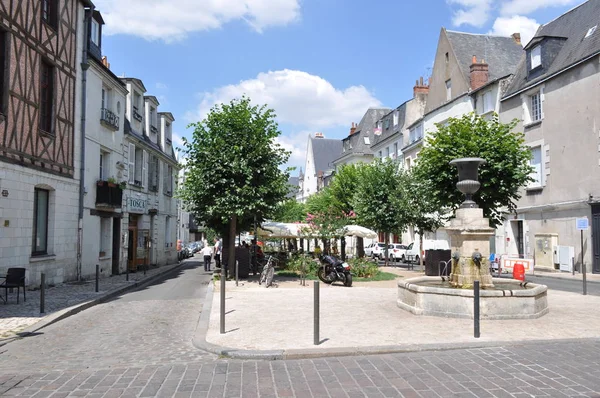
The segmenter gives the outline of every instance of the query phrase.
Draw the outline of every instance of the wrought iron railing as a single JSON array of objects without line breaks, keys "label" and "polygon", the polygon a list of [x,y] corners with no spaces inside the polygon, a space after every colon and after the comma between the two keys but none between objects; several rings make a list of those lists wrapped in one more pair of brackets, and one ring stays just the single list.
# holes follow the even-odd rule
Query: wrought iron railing
[{"label": "wrought iron railing", "polygon": [[102,122],[109,127],[115,129],[116,131],[119,127],[119,118],[115,113],[110,110],[106,108],[102,108],[101,111],[101,122]]},{"label": "wrought iron railing", "polygon": [[158,128],[153,125],[150,125],[150,131],[153,133],[157,134],[158,132]]},{"label": "wrought iron railing", "polygon": [[143,119],[141,114],[139,113],[138,112],[138,108],[134,106],[133,109],[133,117],[137,120],[141,122]]}]

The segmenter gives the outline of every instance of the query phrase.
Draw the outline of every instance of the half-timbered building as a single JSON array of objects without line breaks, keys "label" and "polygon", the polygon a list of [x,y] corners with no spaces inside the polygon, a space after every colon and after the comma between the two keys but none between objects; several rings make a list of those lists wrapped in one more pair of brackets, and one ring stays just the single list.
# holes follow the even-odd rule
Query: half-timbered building
[{"label": "half-timbered building", "polygon": [[28,285],[39,283],[40,273],[45,272],[48,283],[57,283],[77,278],[79,183],[79,138],[76,132],[77,125],[76,106],[77,76],[79,69],[78,35],[84,16],[84,7],[93,5],[88,1],[76,0],[0,0],[0,115],[0,229],[0,274],[10,267],[26,267]]}]

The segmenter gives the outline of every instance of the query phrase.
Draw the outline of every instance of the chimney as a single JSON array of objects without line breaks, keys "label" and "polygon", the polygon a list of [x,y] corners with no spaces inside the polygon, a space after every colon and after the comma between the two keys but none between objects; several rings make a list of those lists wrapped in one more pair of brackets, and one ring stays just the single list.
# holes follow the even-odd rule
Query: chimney
[{"label": "chimney", "polygon": [[470,67],[470,82],[471,90],[475,90],[481,87],[487,83],[489,78],[489,67],[487,63],[483,59],[478,64],[476,56],[473,56],[472,63]]},{"label": "chimney", "polygon": [[511,36],[518,45],[522,45],[521,38],[521,37],[520,33],[513,33]]},{"label": "chimney", "polygon": [[349,135],[351,136],[352,135],[356,132],[357,126],[353,121],[352,124]]},{"label": "chimney", "polygon": [[106,68],[110,69],[110,63],[108,61],[106,56],[103,56],[102,59],[102,63]]},{"label": "chimney", "polygon": [[320,139],[324,138],[324,137],[323,133],[319,132],[318,132],[316,133],[315,134],[315,138],[319,138]]},{"label": "chimney", "polygon": [[423,95],[427,95],[429,92],[429,85],[424,83],[424,81],[423,77],[420,77],[420,79],[416,81],[416,83],[413,89],[413,97],[415,97],[419,94]]}]

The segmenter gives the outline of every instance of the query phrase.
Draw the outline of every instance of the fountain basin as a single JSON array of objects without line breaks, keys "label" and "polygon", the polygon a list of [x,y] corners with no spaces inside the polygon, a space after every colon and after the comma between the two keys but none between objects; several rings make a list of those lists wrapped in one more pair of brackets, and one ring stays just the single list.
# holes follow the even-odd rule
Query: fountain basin
[{"label": "fountain basin", "polygon": [[[443,282],[440,277],[430,277],[424,276],[398,281],[398,293],[397,306],[414,314],[455,318],[473,318],[474,308],[474,293],[472,289],[450,288],[448,282]],[[492,289],[480,290],[480,318],[489,320],[498,319],[533,319],[538,318],[548,313],[547,292],[547,286],[538,284],[528,283],[523,287],[523,281],[499,278],[491,278],[496,288]]]}]

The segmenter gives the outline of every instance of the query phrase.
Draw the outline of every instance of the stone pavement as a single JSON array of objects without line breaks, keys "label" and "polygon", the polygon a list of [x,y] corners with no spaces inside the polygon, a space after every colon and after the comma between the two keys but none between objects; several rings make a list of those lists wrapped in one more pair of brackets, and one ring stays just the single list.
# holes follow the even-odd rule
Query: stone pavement
[{"label": "stone pavement", "polygon": [[[210,319],[206,319],[206,330],[198,329],[194,342],[198,347],[237,358],[289,358],[319,356],[346,355],[360,353],[396,352],[435,347],[466,347],[496,345],[501,343],[561,339],[600,338],[600,318],[595,316],[600,305],[600,297],[554,290],[548,292],[549,313],[537,319],[523,320],[481,320],[481,338],[473,338],[473,320],[414,315],[397,307],[397,289],[395,281],[357,283],[351,288],[321,284],[320,344],[315,346],[313,340],[313,281],[308,281],[307,287],[300,287],[298,282],[280,281],[276,288],[267,288],[247,281],[236,287],[234,282],[227,282],[226,295],[226,334],[220,334],[219,319],[220,298],[218,292],[220,283],[216,283],[211,308]],[[395,271],[404,276],[416,276],[419,272]]]},{"label": "stone pavement", "polygon": [[85,303],[90,303],[95,300],[103,298],[112,293],[135,287],[144,281],[152,279],[180,265],[178,264],[150,268],[144,276],[144,271],[129,274],[128,282],[125,274],[101,278],[99,282],[99,292],[95,293],[95,279],[89,280],[82,283],[66,283],[46,288],[45,297],[45,313],[40,315],[40,290],[26,291],[27,302],[23,301],[22,291],[19,300],[19,305],[16,301],[16,290],[8,295],[8,304],[0,303],[0,344],[7,339],[14,338],[16,334],[30,327],[43,320],[49,320],[64,311]]}]

